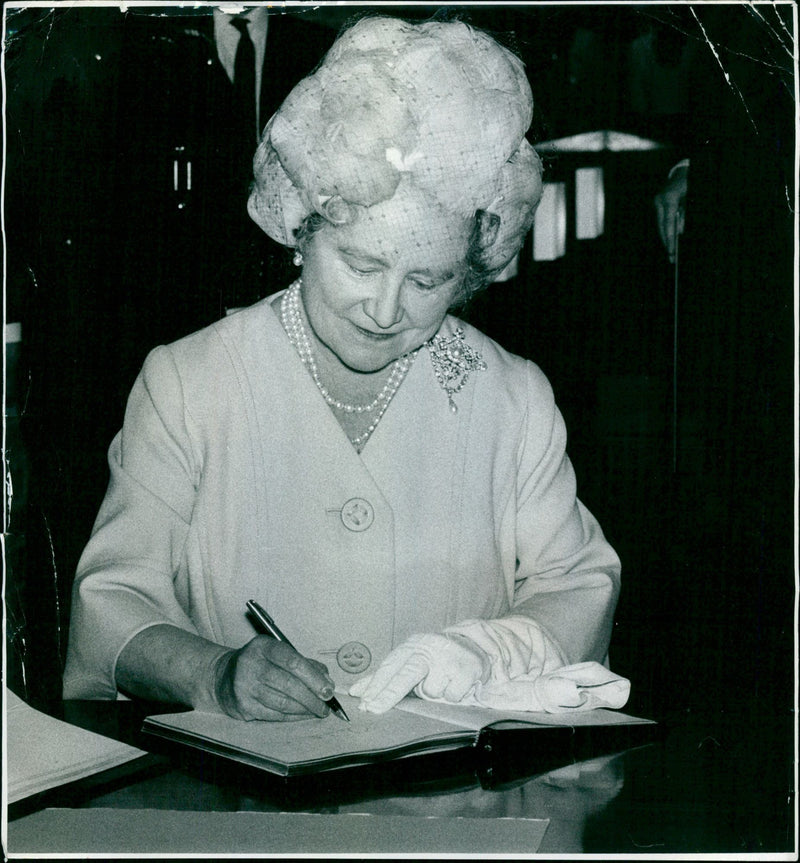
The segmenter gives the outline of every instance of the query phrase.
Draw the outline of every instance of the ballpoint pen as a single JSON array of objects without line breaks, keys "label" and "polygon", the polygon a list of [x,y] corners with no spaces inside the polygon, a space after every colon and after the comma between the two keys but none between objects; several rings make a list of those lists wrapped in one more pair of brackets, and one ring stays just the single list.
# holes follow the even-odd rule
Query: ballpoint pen
[{"label": "ballpoint pen", "polygon": [[[271,636],[277,640],[285,643],[291,647],[294,647],[289,640],[281,631],[267,612],[256,602],[252,600],[248,600],[246,604],[248,609],[257,621],[266,634]],[[336,698],[333,696],[325,702],[334,714],[346,721],[350,721],[346,713]]]}]

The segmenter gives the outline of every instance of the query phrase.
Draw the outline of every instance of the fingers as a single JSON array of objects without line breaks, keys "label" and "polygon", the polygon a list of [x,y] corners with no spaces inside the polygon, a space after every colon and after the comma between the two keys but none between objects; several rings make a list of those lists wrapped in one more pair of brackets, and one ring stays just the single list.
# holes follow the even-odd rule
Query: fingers
[{"label": "fingers", "polygon": [[356,688],[362,700],[362,709],[372,713],[382,713],[392,708],[426,677],[430,668],[427,658],[399,647],[386,660],[364,686],[355,685],[350,689],[351,694],[356,694]]},{"label": "fingers", "polygon": [[442,699],[454,703],[461,701],[474,685],[474,678],[443,668],[433,669],[422,682],[417,686],[417,690],[420,695],[433,699]]},{"label": "fingers", "polygon": [[306,657],[306,661],[312,665],[315,669],[319,671],[328,682],[333,686],[333,682],[328,672],[327,666],[323,663],[316,660],[312,659]]},{"label": "fingers", "polygon": [[265,636],[259,636],[237,651],[234,661],[230,662],[226,673],[227,679],[222,688],[225,692],[219,700],[226,712],[243,719],[294,719],[312,716],[324,717],[331,711],[325,702],[333,696],[334,686],[325,666],[303,657],[287,644]]},{"label": "fingers", "polygon": [[[259,718],[273,714],[281,718],[307,718],[312,715],[321,718],[329,714],[329,709],[323,700],[314,698],[313,694],[292,689],[290,678],[279,674],[272,676],[269,684],[259,680],[252,682],[247,694],[250,705],[250,712]],[[291,690],[293,694],[288,694],[286,690]]]},{"label": "fingers", "polygon": [[460,702],[474,687],[477,682],[487,679],[490,673],[490,661],[484,652],[468,639],[458,636],[454,636],[444,644],[438,655],[440,661],[433,663],[425,680],[421,682],[417,688],[417,692],[424,697],[447,700],[452,703]]},{"label": "fingers", "polygon": [[369,675],[360,679],[349,688],[348,693],[352,696],[361,698],[366,690],[372,679],[373,675]]},{"label": "fingers", "polygon": [[393,707],[414,689],[417,684],[424,680],[427,673],[427,663],[420,657],[413,657],[405,667],[379,690],[373,693],[367,690],[362,699],[362,708],[371,713],[384,713]]},{"label": "fingers", "polygon": [[455,703],[461,701],[477,682],[487,677],[490,671],[490,663],[486,654],[466,639],[447,638],[437,634],[413,635],[404,644],[392,651],[371,677],[362,679],[350,688],[350,694],[362,698],[361,708],[372,713],[381,713],[393,707],[414,689],[422,697],[446,700]]},{"label": "fingers", "polygon": [[279,668],[304,685],[304,689],[296,691],[301,692],[310,691],[316,699],[328,700],[333,696],[335,683],[328,673],[326,666],[317,661],[305,658],[289,645],[283,642],[278,642],[270,638],[263,637],[256,640],[260,649],[269,661]]},{"label": "fingers", "polygon": [[414,652],[408,645],[404,644],[392,651],[369,678],[369,683],[361,693],[361,697],[368,700],[373,698],[384,689],[404,666]]}]

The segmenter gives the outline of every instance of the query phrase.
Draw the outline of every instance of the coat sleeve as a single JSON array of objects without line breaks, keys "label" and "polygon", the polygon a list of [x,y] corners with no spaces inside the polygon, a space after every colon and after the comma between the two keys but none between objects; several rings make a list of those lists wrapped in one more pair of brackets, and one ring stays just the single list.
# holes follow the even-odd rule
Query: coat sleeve
[{"label": "coat sleeve", "polygon": [[122,429],[109,448],[110,483],[88,543],[80,560],[73,589],[70,635],[64,679],[64,698],[115,698],[115,664],[121,650],[136,633],[157,623],[169,623],[189,631],[196,632],[173,587],[191,519],[200,470],[199,460],[188,431],[181,381],[169,348],[158,348],[149,355],[129,397]]},{"label": "coat sleeve", "polygon": [[548,381],[537,367],[528,363],[526,419],[518,455],[516,539],[517,563],[513,615],[523,615],[532,620],[546,637],[559,649],[566,664],[588,661],[606,661],[614,614],[620,587],[620,560],[606,540],[597,521],[576,497],[576,482],[573,468],[566,454],[566,429]]}]

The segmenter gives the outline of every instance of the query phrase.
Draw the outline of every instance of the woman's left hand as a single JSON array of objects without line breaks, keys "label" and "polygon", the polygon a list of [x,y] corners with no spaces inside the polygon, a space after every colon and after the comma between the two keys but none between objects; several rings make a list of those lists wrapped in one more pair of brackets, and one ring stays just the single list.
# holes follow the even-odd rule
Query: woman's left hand
[{"label": "woman's left hand", "polygon": [[403,644],[391,652],[373,674],[358,681],[350,688],[349,693],[362,699],[361,708],[372,713],[382,713],[390,709],[415,688],[419,695],[459,702],[477,683],[486,681],[490,673],[490,659],[485,653],[468,639],[455,635],[419,634],[411,637]]}]

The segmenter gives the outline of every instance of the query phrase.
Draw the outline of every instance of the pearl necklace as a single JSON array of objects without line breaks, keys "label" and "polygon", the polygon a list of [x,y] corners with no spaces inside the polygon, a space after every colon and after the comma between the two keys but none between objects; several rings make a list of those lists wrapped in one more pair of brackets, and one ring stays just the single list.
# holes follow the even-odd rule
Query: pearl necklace
[{"label": "pearl necklace", "polygon": [[309,337],[304,326],[301,308],[301,280],[297,279],[288,289],[281,300],[281,320],[290,341],[296,349],[301,360],[310,373],[318,389],[326,402],[331,408],[349,414],[376,413],[365,433],[349,440],[359,451],[372,434],[404,379],[414,360],[417,350],[398,358],[393,364],[392,369],[382,389],[370,403],[353,405],[334,398],[321,380]]}]

